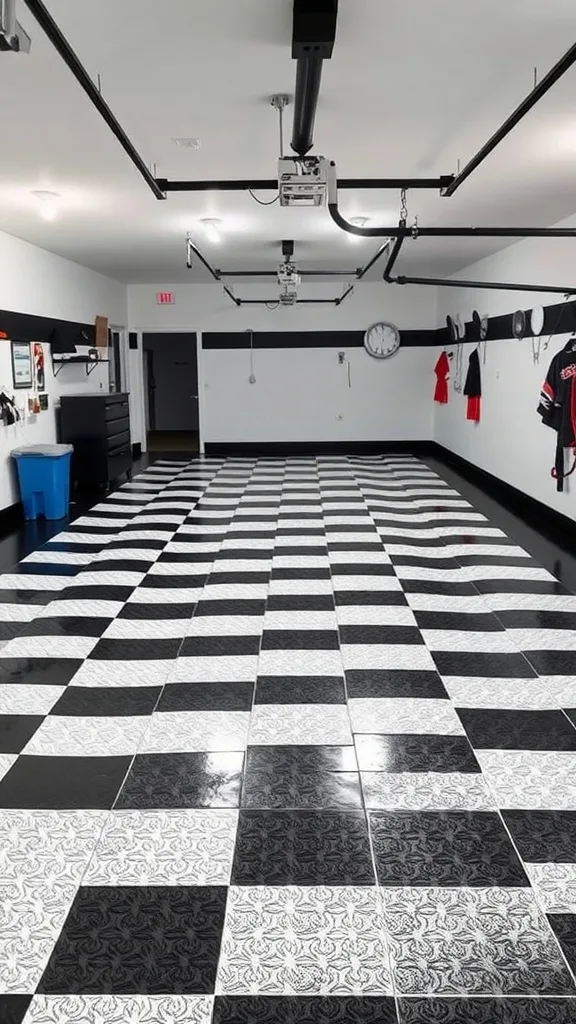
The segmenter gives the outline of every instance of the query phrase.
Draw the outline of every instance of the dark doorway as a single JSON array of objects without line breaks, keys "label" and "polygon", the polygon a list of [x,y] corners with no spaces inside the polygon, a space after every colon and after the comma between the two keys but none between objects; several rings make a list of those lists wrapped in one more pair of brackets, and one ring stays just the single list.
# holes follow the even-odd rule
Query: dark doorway
[{"label": "dark doorway", "polygon": [[173,451],[196,453],[199,448],[197,349],[197,338],[195,333],[143,333],[148,443],[148,450],[168,452]]}]

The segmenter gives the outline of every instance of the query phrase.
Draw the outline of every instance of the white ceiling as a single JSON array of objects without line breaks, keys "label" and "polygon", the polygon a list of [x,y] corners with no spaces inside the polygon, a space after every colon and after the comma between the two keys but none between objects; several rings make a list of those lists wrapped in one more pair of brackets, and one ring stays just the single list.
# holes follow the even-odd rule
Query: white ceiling
[{"label": "white ceiling", "polygon": [[[185,270],[185,232],[191,229],[210,260],[222,267],[273,269],[279,257],[279,239],[294,237],[300,267],[354,268],[370,257],[379,240],[352,242],[332,224],[326,209],[303,211],[258,206],[246,193],[173,194],[160,203],[153,196],[23,4],[17,15],[34,39],[31,55],[0,54],[0,92],[3,98],[3,133],[0,172],[0,228],[126,282],[173,282],[208,279],[204,269]],[[341,177],[450,174],[467,161],[531,88],[535,65],[541,78],[576,39],[576,8],[569,0],[341,0],[333,59],[325,62],[313,149],[335,160]],[[268,98],[275,92],[293,92],[295,63],[291,58],[291,0],[48,0],[48,7],[92,77],[101,76],[103,94],[145,160],[156,164],[158,176],[172,178],[275,178],[279,128]],[[549,225],[576,211],[576,68],[572,69],[451,200],[418,191],[409,196],[410,214],[418,213],[421,224]],[[501,240],[424,240],[407,243],[397,271],[446,275],[503,246]],[[347,216],[368,215],[372,224],[397,222],[399,197],[394,192],[341,192],[340,207]],[[30,192],[35,189],[50,189],[62,195],[62,211],[55,223],[41,220]],[[219,247],[206,242],[198,225],[201,217],[221,217],[223,239]],[[178,149],[171,140],[179,136],[200,136],[201,150]],[[284,135],[291,135],[291,111],[288,107]]]}]

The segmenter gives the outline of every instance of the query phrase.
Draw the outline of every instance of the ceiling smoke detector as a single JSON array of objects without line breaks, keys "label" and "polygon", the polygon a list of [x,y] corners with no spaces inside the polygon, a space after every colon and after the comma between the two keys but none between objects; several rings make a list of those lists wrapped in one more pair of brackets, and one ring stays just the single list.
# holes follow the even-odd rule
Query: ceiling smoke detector
[{"label": "ceiling smoke detector", "polygon": [[197,137],[176,137],[171,140],[176,146],[193,150],[199,150],[201,147],[201,139]]}]

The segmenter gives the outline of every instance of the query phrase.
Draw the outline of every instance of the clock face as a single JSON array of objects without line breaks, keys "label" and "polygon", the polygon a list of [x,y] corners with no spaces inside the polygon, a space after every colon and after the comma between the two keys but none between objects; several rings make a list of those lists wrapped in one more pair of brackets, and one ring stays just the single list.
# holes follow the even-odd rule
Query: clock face
[{"label": "clock face", "polygon": [[394,325],[385,322],[381,322],[373,325],[366,331],[364,339],[364,345],[367,352],[372,356],[376,358],[387,358],[394,354],[398,349],[400,345],[400,334],[398,330]]}]

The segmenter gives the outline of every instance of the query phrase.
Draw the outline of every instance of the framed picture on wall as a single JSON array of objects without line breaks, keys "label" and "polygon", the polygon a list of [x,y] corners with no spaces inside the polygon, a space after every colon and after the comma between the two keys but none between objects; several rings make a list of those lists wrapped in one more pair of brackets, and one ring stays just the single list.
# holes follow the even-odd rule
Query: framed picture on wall
[{"label": "framed picture on wall", "polygon": [[22,388],[32,388],[33,384],[33,369],[30,342],[11,341],[12,368],[13,374],[13,385],[15,389]]}]

